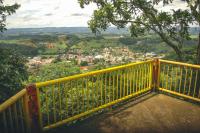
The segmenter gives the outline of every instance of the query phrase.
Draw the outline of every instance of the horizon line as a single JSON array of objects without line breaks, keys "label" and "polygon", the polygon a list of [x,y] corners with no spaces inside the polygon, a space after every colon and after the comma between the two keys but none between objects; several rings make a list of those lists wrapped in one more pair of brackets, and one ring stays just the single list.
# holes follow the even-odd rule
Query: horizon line
[{"label": "horizon line", "polygon": [[[70,27],[66,26],[67,27],[63,26],[59,27],[55,27],[51,26],[53,27],[26,27],[22,28],[24,27],[14,28],[7,28],[7,30],[14,29],[35,29],[48,28],[88,28],[89,30],[89,27],[85,26],[68,26]],[[111,27],[107,27],[110,28],[117,28],[116,26],[109,26]],[[120,29],[125,29],[123,28],[119,28]],[[127,28],[129,27],[124,27]]]}]

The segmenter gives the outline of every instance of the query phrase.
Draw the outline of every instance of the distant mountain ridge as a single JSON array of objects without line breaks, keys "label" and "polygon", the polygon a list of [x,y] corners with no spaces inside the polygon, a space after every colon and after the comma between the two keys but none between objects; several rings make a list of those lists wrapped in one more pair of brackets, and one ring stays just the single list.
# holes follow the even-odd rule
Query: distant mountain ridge
[{"label": "distant mountain ridge", "polygon": [[[6,34],[30,34],[47,33],[65,33],[69,34],[84,33],[90,34],[92,33],[90,29],[87,27],[45,27],[43,28],[15,28],[9,29],[3,33]],[[106,31],[102,31],[102,34],[127,34],[129,33],[129,29],[127,28],[123,28],[119,29],[115,27],[109,27]],[[198,34],[200,29],[199,27],[191,27],[189,31],[190,31],[190,33],[194,34]]]},{"label": "distant mountain ridge", "polygon": [[[9,29],[3,33],[6,34],[29,34],[46,33],[66,33],[70,34],[81,33],[92,33],[90,29],[87,27],[46,27],[42,28],[15,28]],[[129,33],[129,32],[128,28],[116,29],[118,28],[113,27],[109,27],[107,30],[102,32],[102,33],[106,33],[111,34],[109,33],[116,34],[125,34]]]}]

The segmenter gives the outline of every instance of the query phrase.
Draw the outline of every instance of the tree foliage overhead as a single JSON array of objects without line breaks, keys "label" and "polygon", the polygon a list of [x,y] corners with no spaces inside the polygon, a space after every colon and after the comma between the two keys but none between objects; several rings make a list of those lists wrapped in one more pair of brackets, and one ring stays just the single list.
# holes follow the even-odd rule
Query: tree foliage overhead
[{"label": "tree foliage overhead", "polygon": [[110,26],[113,25],[117,26],[118,28],[122,28],[130,24],[130,31],[132,36],[136,36],[141,35],[147,32],[153,31],[160,36],[162,40],[174,50],[179,57],[180,60],[182,60],[182,46],[184,40],[189,40],[190,38],[189,30],[190,24],[200,24],[200,14],[198,10],[198,6],[200,5],[200,0],[181,0],[186,3],[188,7],[187,9],[181,9],[168,11],[160,10],[157,5],[162,2],[162,6],[165,6],[169,4],[174,2],[174,0],[79,0],[80,5],[83,9],[85,5],[89,5],[91,3],[96,3],[98,8],[99,9],[95,10],[91,19],[88,23],[91,29],[94,33],[99,32],[103,29],[104,30]]},{"label": "tree foliage overhead", "polygon": [[7,5],[5,5],[3,4],[4,0],[0,0],[0,32],[2,32],[7,29],[5,28],[6,26],[6,17],[16,12],[16,10],[21,6],[19,4]]}]

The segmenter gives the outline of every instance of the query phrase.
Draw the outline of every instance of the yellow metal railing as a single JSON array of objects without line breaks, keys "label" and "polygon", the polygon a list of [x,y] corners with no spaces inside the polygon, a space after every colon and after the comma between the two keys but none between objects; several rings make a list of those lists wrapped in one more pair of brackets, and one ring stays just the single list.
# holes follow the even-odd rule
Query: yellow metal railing
[{"label": "yellow metal railing", "polygon": [[181,97],[190,99],[195,101],[200,102],[200,67],[199,65],[195,65],[178,62],[169,61],[165,60],[160,60],[160,67],[159,86],[159,90],[176,95],[177,96],[181,96]]},{"label": "yellow metal railing", "polygon": [[140,62],[91,72],[48,81],[29,85],[24,89],[4,103],[0,105],[0,131],[7,132],[39,132],[48,130],[64,124],[72,122],[79,119],[84,119],[87,115],[91,115],[108,107],[128,99],[156,89],[162,92],[168,93],[195,101],[200,102],[200,66],[164,60],[152,60],[148,61]]},{"label": "yellow metal railing", "polygon": [[132,97],[141,94],[150,90],[152,81],[152,67],[153,61],[144,61],[146,62],[134,63],[122,66],[110,68],[78,75],[68,77],[60,79],[39,83],[36,84],[40,101],[40,126],[45,130],[76,120],[82,117],[95,112],[102,109],[115,104]]},{"label": "yellow metal railing", "polygon": [[2,104],[0,106],[0,132],[5,133],[15,133],[17,132],[22,133],[29,132],[30,128],[30,124],[28,115],[28,103],[26,102],[28,98],[27,95],[26,90],[24,89],[18,93]]}]

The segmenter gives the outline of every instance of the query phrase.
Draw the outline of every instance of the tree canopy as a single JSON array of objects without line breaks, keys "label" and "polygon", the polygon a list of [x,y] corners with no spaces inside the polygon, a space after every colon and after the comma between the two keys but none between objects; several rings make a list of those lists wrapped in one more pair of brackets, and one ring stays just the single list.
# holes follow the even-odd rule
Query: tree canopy
[{"label": "tree canopy", "polygon": [[[125,26],[130,25],[130,31],[132,36],[136,36],[141,35],[148,32],[153,32],[159,35],[162,40],[175,51],[179,58],[179,60],[183,60],[182,48],[184,40],[190,40],[190,35],[189,31],[190,25],[200,25],[200,11],[199,13],[200,0],[180,0],[188,5],[186,9],[181,9],[168,11],[162,10],[158,7],[161,2],[163,7],[169,4],[174,2],[174,0],[79,0],[80,5],[83,9],[85,5],[89,5],[91,3],[96,3],[98,8],[95,10],[91,19],[88,23],[90,28],[91,28],[92,32],[96,33],[101,31],[102,28],[104,30],[113,24],[119,28],[127,27]],[[200,63],[200,51],[197,50],[197,56]]]},{"label": "tree canopy", "polygon": [[[2,48],[0,48],[0,91],[0,102],[4,101],[5,100],[9,97],[11,96],[21,89],[22,89],[23,83],[23,81],[28,79],[28,75],[27,68],[25,65],[26,59],[14,50]],[[2,31],[6,30],[6,17],[14,13],[20,6],[21,5],[16,4],[10,5],[6,5],[2,2],[4,2],[4,0],[0,0],[0,32],[4,32]]]},{"label": "tree canopy", "polygon": [[46,65],[40,67],[40,69],[33,71],[31,76],[29,76],[29,82],[38,82],[50,80],[54,79],[68,76],[80,73],[80,68],[76,66],[75,65],[73,62],[71,63],[63,61],[64,62],[59,61],[61,62],[58,62]]},{"label": "tree canopy", "polygon": [[0,0],[0,32],[4,32],[2,31],[6,30],[6,17],[16,12],[16,10],[21,6],[19,4],[7,5],[5,5],[3,4],[4,0]]},{"label": "tree canopy", "polygon": [[8,49],[3,48],[5,49],[0,48],[1,53],[0,56],[0,94],[0,102],[4,101],[5,100],[17,92],[22,89],[23,85],[23,81],[27,80],[28,79],[28,75],[27,68],[25,64],[26,63],[26,59],[18,53],[16,51]]}]

